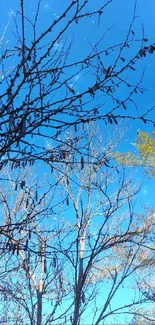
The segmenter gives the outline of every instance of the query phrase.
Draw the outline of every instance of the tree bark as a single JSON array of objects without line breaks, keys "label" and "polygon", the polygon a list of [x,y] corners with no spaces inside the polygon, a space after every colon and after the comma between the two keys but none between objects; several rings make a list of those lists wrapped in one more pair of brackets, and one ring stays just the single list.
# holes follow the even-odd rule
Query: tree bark
[{"label": "tree bark", "polygon": [[37,291],[37,325],[41,325],[42,323],[42,292],[40,292],[39,288]]},{"label": "tree bark", "polygon": [[79,272],[77,284],[75,296],[75,304],[73,320],[72,325],[77,325],[79,322],[80,309],[81,303],[82,286],[83,276],[83,261],[84,255],[85,239],[86,229],[85,229],[83,234],[84,235],[80,236],[80,244],[79,261]]}]

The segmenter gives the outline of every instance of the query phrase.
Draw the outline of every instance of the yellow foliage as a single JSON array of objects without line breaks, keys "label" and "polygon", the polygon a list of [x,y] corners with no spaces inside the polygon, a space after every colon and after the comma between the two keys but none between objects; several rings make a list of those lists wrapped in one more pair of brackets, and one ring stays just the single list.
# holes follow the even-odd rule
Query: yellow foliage
[{"label": "yellow foliage", "polygon": [[155,177],[155,132],[152,132],[150,135],[146,132],[139,132],[138,136],[136,140],[135,146],[138,150],[138,154],[134,155],[132,152],[128,152],[124,153],[118,152],[112,153],[112,158],[113,158],[120,164],[127,166],[143,166],[148,174],[152,177]]}]

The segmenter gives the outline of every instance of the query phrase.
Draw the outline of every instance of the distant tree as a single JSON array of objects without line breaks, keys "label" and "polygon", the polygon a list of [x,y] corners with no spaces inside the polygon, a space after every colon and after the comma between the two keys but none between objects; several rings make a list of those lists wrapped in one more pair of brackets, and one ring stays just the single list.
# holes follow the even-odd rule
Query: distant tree
[{"label": "distant tree", "polygon": [[153,325],[155,321],[155,309],[150,307],[149,309],[147,306],[147,309],[139,309],[135,310],[135,314],[130,324],[131,325],[142,325],[144,324],[149,325]]},{"label": "distant tree", "polygon": [[[111,153],[120,141],[119,129],[115,129],[116,139],[115,144],[112,137],[103,141],[92,124],[84,129],[85,136],[77,145],[80,151],[75,148],[69,151],[64,137],[64,148],[66,163],[62,162],[53,170],[53,174],[48,174],[48,180],[49,187],[56,181],[57,186],[54,190],[54,195],[49,205],[48,213],[40,211],[39,216],[34,217],[28,227],[14,231],[10,240],[10,245],[19,242],[18,249],[8,251],[7,246],[1,241],[3,256],[1,256],[1,265],[8,268],[1,276],[0,292],[2,304],[1,318],[3,316],[3,306],[10,301],[10,307],[7,316],[7,325],[14,325],[19,323],[23,325],[69,324],[78,325],[85,323],[97,325],[106,322],[120,323],[120,316],[128,315],[128,325],[135,314],[135,308],[143,308],[150,300],[142,291],[138,284],[143,282],[142,270],[148,273],[155,261],[153,233],[154,223],[154,218],[150,210],[137,214],[134,210],[134,198],[138,191],[130,178],[126,177],[124,168],[109,160]],[[124,294],[124,301],[118,301],[119,293]],[[69,133],[65,136],[71,140],[73,134]],[[16,322],[14,311],[18,311]],[[39,190],[43,197],[44,188]],[[21,244],[27,239],[27,246]],[[50,215],[50,206],[53,207]],[[129,297],[125,292],[130,292]],[[8,205],[11,199],[7,199]]]},{"label": "distant tree", "polygon": [[[135,31],[136,11],[136,0],[133,10],[133,15],[126,36],[122,42],[122,36],[116,45],[111,39],[110,45],[106,45],[105,38],[112,28],[107,28],[94,45],[90,37],[88,41],[88,49],[86,57],[79,51],[79,55],[74,53],[73,39],[67,38],[70,28],[75,27],[77,31],[83,19],[86,25],[92,16],[98,20],[98,30],[102,29],[107,10],[112,6],[113,0],[104,1],[101,6],[96,2],[90,10],[90,1],[84,1],[74,0],[64,7],[61,0],[57,1],[62,9],[60,16],[50,20],[48,26],[40,26],[39,18],[41,14],[41,0],[35,1],[36,7],[33,21],[26,10],[26,2],[21,0],[19,6],[12,16],[14,23],[11,44],[7,41],[7,31],[10,27],[6,26],[0,41],[1,52],[0,59],[1,84],[0,103],[0,137],[1,141],[0,152],[0,169],[10,161],[13,168],[34,163],[37,159],[52,165],[53,161],[61,161],[60,154],[62,144],[59,140],[59,135],[68,129],[75,128],[90,121],[101,120],[105,123],[116,124],[120,118],[130,118],[134,120],[140,120],[145,123],[149,120],[154,123],[154,118],[149,117],[150,107],[143,113],[138,116],[133,112],[137,105],[135,99],[136,94],[144,93],[142,82],[143,74],[139,73],[139,79],[135,78],[135,72],[138,67],[139,61],[144,60],[146,56],[154,54],[155,50],[155,44],[150,44],[143,31],[141,37],[137,40]],[[75,78],[79,73],[84,80],[83,88],[77,93],[75,87]],[[52,140],[52,151],[47,150],[45,139]],[[76,145],[77,137],[72,139],[72,146]],[[28,29],[29,37],[26,37],[26,29]]]},{"label": "distant tree", "polygon": [[115,152],[112,156],[120,163],[125,166],[142,166],[147,174],[149,176],[153,178],[155,177],[155,131],[150,134],[146,132],[139,132],[135,142],[134,147],[137,148],[137,155],[136,153],[128,152],[123,153],[119,152]]}]

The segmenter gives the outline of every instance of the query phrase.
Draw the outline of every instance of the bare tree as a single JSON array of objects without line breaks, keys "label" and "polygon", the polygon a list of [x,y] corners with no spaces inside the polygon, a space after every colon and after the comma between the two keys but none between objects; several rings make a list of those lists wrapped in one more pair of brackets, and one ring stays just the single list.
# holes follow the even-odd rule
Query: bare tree
[{"label": "bare tree", "polygon": [[[0,194],[1,200],[1,214],[0,235],[1,241],[0,245],[1,273],[1,283],[0,287],[1,303],[1,316],[0,321],[9,324],[26,324],[27,322],[32,325],[42,325],[42,314],[43,304],[47,306],[53,301],[55,301],[55,306],[60,303],[58,296],[59,295],[58,286],[59,282],[56,278],[60,276],[62,266],[56,264],[56,256],[58,253],[55,241],[60,232],[62,237],[63,231],[63,226],[58,228],[58,224],[55,225],[53,215],[55,215],[53,209],[58,206],[61,201],[55,201],[53,188],[56,185],[51,180],[50,185],[46,179],[46,186],[44,176],[41,178],[41,186],[34,173],[34,169],[29,170],[25,169],[13,175],[6,168],[2,172],[6,175],[1,180]],[[52,311],[47,318],[47,325],[52,313]],[[48,299],[50,291],[54,294]],[[8,303],[10,307],[8,312]],[[46,229],[48,223],[48,231]],[[44,298],[46,292],[46,297]]]},{"label": "bare tree", "polygon": [[19,253],[21,249],[27,252],[28,244],[28,240],[30,235],[31,227],[32,222],[40,222],[45,215],[47,217],[52,214],[52,201],[54,206],[54,189],[57,184],[53,181],[49,185],[47,181],[45,183],[45,172],[42,176],[41,181],[40,181],[37,173],[41,172],[41,166],[37,166],[37,171],[34,167],[22,169],[10,170],[10,164],[1,171],[0,184],[0,214],[1,212],[0,226],[1,250],[3,253],[3,250],[8,251],[15,253]]},{"label": "bare tree", "polygon": [[[9,256],[5,257],[1,257],[1,262],[5,263],[6,268],[5,275],[1,276],[0,294],[2,303],[1,304],[1,316],[8,324],[29,324],[34,325],[49,324],[53,314],[56,312],[61,303],[61,296],[65,294],[61,292],[61,269],[63,269],[63,265],[56,263],[56,255],[57,249],[53,247],[55,240],[54,240],[59,234],[58,229],[45,231],[40,230],[39,223],[33,221],[30,230],[32,234],[29,238],[28,243],[28,247],[24,250],[18,239],[19,244],[19,248],[17,252],[10,251]],[[16,241],[17,243],[17,238],[11,240],[13,246]],[[9,313],[7,308],[8,304],[10,304]],[[59,231],[63,232],[62,227]],[[51,306],[53,302],[54,307]]]},{"label": "bare tree", "polygon": [[[125,177],[125,170],[108,162],[112,151],[117,144],[107,140],[107,146],[102,147],[102,139],[94,139],[95,133],[88,128],[83,145],[87,147],[88,154],[81,157],[72,153],[68,158],[68,164],[62,167],[64,176],[61,182],[66,195],[66,206],[70,205],[71,212],[69,213],[68,224],[72,215],[74,228],[74,242],[69,246],[66,254],[73,267],[70,274],[74,275],[72,281],[75,281],[74,288],[74,303],[72,324],[78,324],[85,319],[87,312],[87,308],[91,307],[91,315],[93,306],[94,314],[89,322],[93,324],[99,324],[109,316],[127,312],[126,308],[148,301],[143,295],[136,296],[132,303],[128,303],[115,309],[112,301],[118,290],[126,281],[130,277],[139,270],[147,266],[150,267],[150,263],[154,264],[154,251],[150,235],[153,228],[153,216],[152,211],[147,211],[146,216],[134,213],[133,198],[138,189],[132,188],[131,181]],[[101,283],[103,288],[109,287],[107,295],[104,294],[102,298],[104,302],[100,304],[100,287]],[[70,247],[76,254],[76,258],[70,251]],[[105,283],[110,282],[110,287]],[[98,166],[94,163],[98,160]],[[115,140],[118,136],[114,136]],[[96,304],[94,307],[94,299]]]},{"label": "bare tree", "polygon": [[[12,273],[8,273],[7,277],[10,287],[1,286],[1,294],[12,298],[12,302],[19,311],[19,315],[31,325],[60,324],[103,324],[103,322],[119,322],[122,317],[128,315],[128,324],[131,317],[136,314],[135,309],[145,307],[150,301],[137,284],[143,282],[143,270],[148,272],[154,264],[154,242],[152,238],[154,219],[152,212],[148,210],[143,213],[136,214],[134,210],[134,199],[139,190],[132,183],[132,179],[126,175],[124,168],[113,162],[109,162],[109,158],[123,135],[118,133],[119,128],[115,130],[115,144],[112,137],[104,142],[92,125],[84,130],[86,139],[80,140],[77,146],[81,148],[80,154],[76,149],[68,152],[65,138],[63,150],[66,154],[67,163],[59,163],[59,169],[54,169],[53,174],[48,175],[48,183],[53,185],[53,177],[57,182],[55,205],[52,199],[52,214],[43,215],[42,219],[34,218],[28,228],[23,230],[22,236],[29,236],[26,251],[21,244],[15,254],[11,251],[9,262],[13,261],[17,271],[13,271],[15,281],[9,281]],[[129,296],[124,294],[123,301],[115,301],[119,296],[119,292],[130,292]],[[13,244],[21,234],[17,231],[11,239]],[[13,324],[12,317],[10,312],[10,324]],[[71,139],[72,135],[67,133],[67,138]]]},{"label": "bare tree", "polygon": [[[98,21],[98,27],[100,32],[100,26],[104,21],[107,9],[112,9],[113,0],[106,0],[100,7],[95,1],[95,7],[90,9],[88,0],[73,0],[66,8],[62,7],[60,16],[49,22],[49,26],[42,27],[41,34],[38,30],[39,20],[41,13],[41,0],[36,1],[36,9],[33,20],[26,14],[25,1],[21,0],[19,7],[12,16],[14,23],[12,47],[6,42],[7,32],[6,28],[1,38],[1,55],[0,60],[2,77],[1,82],[0,107],[0,135],[1,141],[0,154],[2,159],[0,165],[1,169],[9,160],[13,167],[29,164],[33,164],[35,160],[41,160],[51,165],[55,161],[61,161],[60,153],[62,144],[59,140],[59,135],[66,130],[94,120],[101,120],[108,124],[118,123],[119,118],[141,119],[144,123],[148,121],[155,122],[149,114],[154,108],[148,107],[144,113],[138,115],[133,112],[138,108],[135,99],[136,92],[140,96],[144,91],[142,83],[143,72],[139,77],[139,81],[135,81],[135,71],[139,61],[155,52],[155,44],[149,44],[143,28],[141,38],[137,39],[135,35],[136,1],[133,10],[133,15],[125,39],[115,44],[106,45],[105,39],[113,27],[117,30],[117,26],[109,26],[100,38],[96,40],[96,45],[89,39],[87,55],[74,56],[73,38],[68,41],[67,35],[75,23],[77,31],[83,20],[87,21],[92,17],[96,17]],[[85,82],[78,94],[75,89],[75,83],[74,78],[80,73]],[[52,141],[52,152],[46,147],[45,138]],[[77,137],[72,139],[72,146],[76,145]],[[29,38],[26,37],[26,27],[29,32]],[[61,43],[61,47],[56,46]]]}]

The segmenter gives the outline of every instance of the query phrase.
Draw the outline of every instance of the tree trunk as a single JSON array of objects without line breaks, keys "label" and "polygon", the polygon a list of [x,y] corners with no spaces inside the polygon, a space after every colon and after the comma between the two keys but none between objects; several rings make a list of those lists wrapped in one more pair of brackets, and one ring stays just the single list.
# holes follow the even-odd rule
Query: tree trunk
[{"label": "tree trunk", "polygon": [[35,325],[42,325],[42,292],[39,291],[39,288],[37,291],[37,324]]},{"label": "tree trunk", "polygon": [[74,313],[72,325],[77,325],[79,320],[79,316],[81,303],[81,281],[82,280],[78,279],[77,289],[76,291],[75,300],[75,304]]},{"label": "tree trunk", "polygon": [[80,244],[79,261],[79,272],[77,284],[76,288],[75,299],[75,304],[73,320],[72,325],[78,325],[79,321],[80,310],[81,302],[82,287],[83,275],[83,261],[84,255],[85,237],[85,230],[84,233],[81,237],[80,235]]}]

